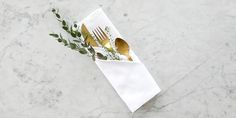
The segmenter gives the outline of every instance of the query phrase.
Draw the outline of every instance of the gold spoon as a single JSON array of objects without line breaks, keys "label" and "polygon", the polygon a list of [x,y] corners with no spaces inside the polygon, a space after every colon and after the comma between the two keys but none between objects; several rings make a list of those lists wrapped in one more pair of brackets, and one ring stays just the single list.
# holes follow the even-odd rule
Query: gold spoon
[{"label": "gold spoon", "polygon": [[118,52],[119,53],[122,55],[125,55],[128,59],[129,61],[133,61],[130,55],[129,54],[129,49],[130,51],[128,43],[124,40],[120,38],[116,38],[115,41],[115,45],[117,49],[116,49]]}]

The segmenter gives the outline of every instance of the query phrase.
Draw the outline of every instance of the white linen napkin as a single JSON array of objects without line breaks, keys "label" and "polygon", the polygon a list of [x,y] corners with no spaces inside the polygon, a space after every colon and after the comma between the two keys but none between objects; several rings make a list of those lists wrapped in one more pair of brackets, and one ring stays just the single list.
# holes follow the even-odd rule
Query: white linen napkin
[{"label": "white linen napkin", "polygon": [[[131,49],[130,53],[131,57],[132,57],[133,61],[118,60],[102,60],[96,59],[96,61],[95,62],[100,69],[106,77],[115,90],[128,107],[132,113],[133,112],[137,110],[137,109],[156,95],[161,91],[151,75],[143,64],[134,53]],[[98,26],[102,28],[103,29],[105,29],[105,27],[109,27],[111,36],[112,39],[119,37],[124,39],[117,30],[106,15],[105,14],[102,9],[97,9],[78,24],[85,24],[89,31],[91,33],[93,29],[97,28]]]}]

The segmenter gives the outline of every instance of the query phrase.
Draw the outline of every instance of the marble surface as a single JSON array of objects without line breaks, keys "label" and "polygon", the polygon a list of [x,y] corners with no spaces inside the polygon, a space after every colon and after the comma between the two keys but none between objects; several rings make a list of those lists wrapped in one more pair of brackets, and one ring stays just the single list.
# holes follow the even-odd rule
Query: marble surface
[{"label": "marble surface", "polygon": [[[0,54],[0,118],[132,118],[209,118],[236,118],[236,0],[148,0],[41,0],[0,0]],[[64,17],[73,20],[81,19],[97,8],[102,7],[117,28],[129,41],[130,45],[149,70],[163,91],[132,115],[112,88],[104,76],[92,60],[73,51],[59,44],[47,34],[53,31],[57,32],[62,31],[50,11],[51,7],[56,7],[60,9]]]}]

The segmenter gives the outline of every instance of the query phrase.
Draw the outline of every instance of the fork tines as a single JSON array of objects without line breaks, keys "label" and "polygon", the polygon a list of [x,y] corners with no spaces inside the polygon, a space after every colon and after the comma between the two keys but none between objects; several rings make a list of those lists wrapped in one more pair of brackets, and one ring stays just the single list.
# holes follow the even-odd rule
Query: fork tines
[{"label": "fork tines", "polygon": [[107,40],[108,38],[104,31],[99,27],[97,28],[95,28],[94,31],[92,31],[96,38],[101,41],[103,40]]}]

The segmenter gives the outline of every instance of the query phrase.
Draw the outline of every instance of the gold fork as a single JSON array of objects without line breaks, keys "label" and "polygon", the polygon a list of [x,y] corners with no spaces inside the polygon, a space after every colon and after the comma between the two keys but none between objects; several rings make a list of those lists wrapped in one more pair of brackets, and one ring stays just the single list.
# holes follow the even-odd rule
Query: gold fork
[{"label": "gold fork", "polygon": [[97,28],[96,28],[92,31],[94,35],[97,39],[100,44],[105,47],[110,51],[113,51],[113,49],[110,43],[110,41],[108,37],[103,30],[99,27]]}]

